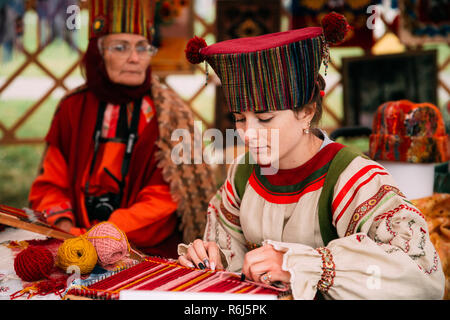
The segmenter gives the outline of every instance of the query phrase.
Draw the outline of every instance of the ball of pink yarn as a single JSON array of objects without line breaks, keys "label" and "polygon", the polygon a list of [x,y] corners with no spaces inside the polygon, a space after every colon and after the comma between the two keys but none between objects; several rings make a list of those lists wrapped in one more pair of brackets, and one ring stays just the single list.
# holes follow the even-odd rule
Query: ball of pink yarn
[{"label": "ball of pink yarn", "polygon": [[129,245],[125,233],[112,223],[108,222],[103,222],[96,225],[89,230],[86,235],[87,239],[93,244],[97,252],[98,260],[98,264],[103,267],[114,264],[127,256],[129,252]]}]

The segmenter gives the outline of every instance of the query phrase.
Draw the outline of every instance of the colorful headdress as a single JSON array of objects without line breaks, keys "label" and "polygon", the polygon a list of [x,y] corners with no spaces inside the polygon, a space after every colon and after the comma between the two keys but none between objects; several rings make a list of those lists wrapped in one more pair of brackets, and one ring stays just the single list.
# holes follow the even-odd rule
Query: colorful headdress
[{"label": "colorful headdress", "polygon": [[143,35],[151,42],[153,37],[154,31],[155,0],[89,0],[90,26],[90,38],[94,38],[113,33],[127,33]]},{"label": "colorful headdress", "polygon": [[186,50],[186,58],[195,65],[204,61],[210,64],[220,79],[229,108],[232,112],[281,110],[298,108],[311,101],[322,61],[327,64],[329,59],[328,50],[328,43],[338,43],[342,41],[350,27],[343,16],[332,12],[322,19],[322,27],[313,27],[252,37],[228,40],[208,46],[203,39],[195,37],[189,41]]},{"label": "colorful headdress", "polygon": [[375,160],[397,161],[415,163],[438,163],[448,161],[447,150],[447,141],[448,137],[445,131],[445,126],[440,112],[438,108],[432,104],[428,103],[422,103],[416,104],[406,100],[386,102],[379,107],[374,117],[373,128],[373,132],[370,137],[370,157]]}]

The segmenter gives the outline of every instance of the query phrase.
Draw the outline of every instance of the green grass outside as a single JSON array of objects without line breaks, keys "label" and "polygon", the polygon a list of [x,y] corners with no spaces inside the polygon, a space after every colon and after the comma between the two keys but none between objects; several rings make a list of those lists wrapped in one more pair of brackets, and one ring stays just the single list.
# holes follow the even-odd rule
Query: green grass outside
[{"label": "green grass outside", "polygon": [[23,145],[17,146],[6,146],[0,145],[0,204],[4,204],[21,208],[27,205],[28,201],[27,199],[30,187],[37,173],[40,158],[44,148],[42,145],[34,146],[27,146]]},{"label": "green grass outside", "polygon": [[[58,101],[49,97],[19,129],[16,133],[16,137],[21,138],[43,138],[47,132]],[[0,117],[3,124],[9,128],[16,123],[16,122],[27,110],[35,101],[29,100],[10,100],[6,101],[0,101]]]},{"label": "green grass outside", "polygon": [[[21,208],[27,206],[29,189],[36,175],[44,149],[44,144],[38,145],[24,145],[10,146],[0,145],[0,204],[5,204]],[[48,99],[17,132],[17,137],[22,138],[44,138],[48,130],[58,100]],[[14,124],[17,120],[34,101],[16,100],[14,101],[0,101],[0,117],[5,125],[9,127]]]}]

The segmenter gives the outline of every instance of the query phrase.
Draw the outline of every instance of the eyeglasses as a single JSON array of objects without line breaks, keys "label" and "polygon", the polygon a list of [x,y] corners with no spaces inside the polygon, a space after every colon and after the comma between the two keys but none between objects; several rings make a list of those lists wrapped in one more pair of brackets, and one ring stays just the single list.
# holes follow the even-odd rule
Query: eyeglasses
[{"label": "eyeglasses", "polygon": [[[118,43],[114,43],[107,46],[103,46],[103,49],[110,51],[113,54],[121,58],[128,58],[130,55],[133,47],[130,43],[126,42],[120,42]],[[158,49],[155,47],[147,43],[139,44],[139,43],[134,47],[139,58],[143,59],[148,58],[153,56],[157,54]]]}]

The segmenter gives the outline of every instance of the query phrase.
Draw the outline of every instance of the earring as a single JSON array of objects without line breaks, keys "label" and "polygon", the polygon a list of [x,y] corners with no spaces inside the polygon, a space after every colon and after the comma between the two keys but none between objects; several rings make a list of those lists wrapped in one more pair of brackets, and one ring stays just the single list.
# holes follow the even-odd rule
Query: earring
[{"label": "earring", "polygon": [[309,134],[310,132],[310,123],[308,123],[307,126],[307,128],[303,129],[303,133],[305,134]]}]

